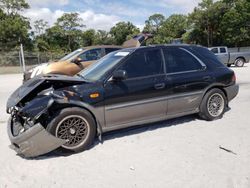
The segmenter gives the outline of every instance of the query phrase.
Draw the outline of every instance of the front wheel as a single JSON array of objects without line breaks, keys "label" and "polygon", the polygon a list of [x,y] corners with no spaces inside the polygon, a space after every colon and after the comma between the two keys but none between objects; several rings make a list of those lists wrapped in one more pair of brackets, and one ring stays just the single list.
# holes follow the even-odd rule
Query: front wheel
[{"label": "front wheel", "polygon": [[227,104],[227,100],[225,95],[222,90],[215,88],[213,89],[212,89],[206,93],[201,103],[200,107],[200,111],[199,116],[203,119],[208,120],[206,121],[211,121],[216,119],[220,119],[223,115],[225,111]]},{"label": "front wheel", "polygon": [[245,60],[241,58],[237,58],[235,61],[235,66],[238,67],[243,67],[245,63]]},{"label": "front wheel", "polygon": [[75,152],[80,152],[86,150],[93,143],[96,133],[96,124],[91,114],[87,111],[83,109],[74,107],[75,108],[68,108],[62,109],[59,113],[54,116],[50,122],[47,127],[48,132],[57,137],[68,141],[65,144],[61,146],[64,149]]}]

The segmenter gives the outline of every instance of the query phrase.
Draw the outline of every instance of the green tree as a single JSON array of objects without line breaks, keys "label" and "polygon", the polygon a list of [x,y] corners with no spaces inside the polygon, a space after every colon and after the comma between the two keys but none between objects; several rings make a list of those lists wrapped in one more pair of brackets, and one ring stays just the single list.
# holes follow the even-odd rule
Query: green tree
[{"label": "green tree", "polygon": [[18,14],[21,11],[29,7],[27,3],[26,4],[24,0],[1,0],[0,3],[0,18],[1,16],[0,23],[0,48],[3,49],[9,49],[17,47],[21,43],[23,43],[26,47],[27,48],[32,48],[32,45],[31,40],[29,36],[30,24],[27,18],[24,17]]},{"label": "green tree", "polygon": [[94,44],[103,45],[110,45],[114,43],[114,38],[112,38],[111,34],[108,32],[104,30],[98,30],[96,33],[95,37],[95,41]]},{"label": "green tree", "polygon": [[215,28],[216,25],[215,22],[218,21],[218,16],[214,8],[214,4],[213,0],[203,0],[194,10],[189,16],[189,20],[191,25],[193,26],[193,30],[190,34],[193,36],[196,36],[200,38],[198,39],[197,39],[196,43],[201,43],[202,45],[211,46],[213,45],[213,35]]},{"label": "green tree", "polygon": [[48,26],[48,22],[43,20],[44,19],[39,19],[41,20],[36,20],[34,23],[35,32],[37,35],[41,35],[44,34],[45,30],[50,26]]},{"label": "green tree", "polygon": [[31,33],[35,33],[34,34],[33,36],[36,49],[36,50],[44,52],[45,51],[49,51],[49,46],[46,40],[45,39],[45,32],[48,27],[48,22],[45,21],[41,19],[40,20],[36,20],[34,23],[34,25],[35,31]]},{"label": "green tree", "polygon": [[161,14],[154,14],[152,15],[148,18],[149,19],[145,21],[145,26],[143,30],[143,32],[154,34],[158,33],[159,30],[165,20],[165,17]]},{"label": "green tree", "polygon": [[29,4],[24,0],[0,0],[0,8],[8,15],[16,15],[20,12],[24,10],[29,8]]},{"label": "green tree", "polygon": [[240,0],[236,1],[230,0],[232,1],[225,1],[229,8],[230,7],[228,11],[224,14],[220,24],[223,42],[225,45],[238,47],[241,46],[245,46],[250,45],[250,1],[244,0]]},{"label": "green tree", "polygon": [[170,43],[173,39],[182,38],[182,35],[186,32],[187,28],[187,16],[179,14],[173,14],[164,21],[161,26],[155,38],[155,42],[158,43]]},{"label": "green tree", "polygon": [[46,40],[42,39],[44,38],[38,37],[37,37],[35,41],[36,41],[36,46],[37,50],[41,52],[45,52],[50,51],[50,47]]},{"label": "green tree", "polygon": [[96,34],[95,30],[91,29],[89,29],[82,33],[82,40],[81,38],[82,42],[82,46],[90,46],[94,44],[95,38],[95,34]]},{"label": "green tree", "polygon": [[68,49],[67,36],[65,35],[65,31],[59,26],[55,25],[47,29],[44,35],[44,39],[47,43],[49,47],[49,50],[52,51],[62,52],[66,52],[71,51]]},{"label": "green tree", "polygon": [[81,34],[81,29],[86,26],[82,24],[82,19],[80,18],[78,13],[64,13],[61,17],[57,19],[57,21],[55,25],[57,28],[58,29],[62,31],[59,31],[60,35],[61,35],[67,39],[67,48],[69,51],[73,51],[75,49],[79,47],[79,45]]},{"label": "green tree", "polygon": [[133,35],[139,34],[140,30],[130,22],[120,22],[115,25],[115,26],[111,28],[110,33],[114,39],[114,40],[117,45],[120,45]]}]

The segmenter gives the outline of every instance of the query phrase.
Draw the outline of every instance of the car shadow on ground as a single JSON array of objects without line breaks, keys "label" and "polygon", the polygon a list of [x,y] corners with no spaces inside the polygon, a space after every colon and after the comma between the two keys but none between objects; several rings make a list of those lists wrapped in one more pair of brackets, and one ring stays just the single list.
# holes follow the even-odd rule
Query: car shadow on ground
[{"label": "car shadow on ground", "polygon": [[[97,139],[94,143],[89,149],[90,150],[99,144],[105,144],[105,141],[111,140],[124,137],[143,133],[144,132],[154,131],[160,129],[166,128],[174,126],[179,126],[184,125],[184,124],[189,122],[198,120],[198,119],[197,115],[187,115],[189,116],[185,116],[168,120],[155,123],[145,124],[131,127],[109,132],[102,135],[102,139],[101,141]],[[67,157],[76,153],[69,152],[62,150],[58,150],[58,149],[43,155],[32,158],[26,158],[24,159],[33,160],[43,160],[60,157]]]}]

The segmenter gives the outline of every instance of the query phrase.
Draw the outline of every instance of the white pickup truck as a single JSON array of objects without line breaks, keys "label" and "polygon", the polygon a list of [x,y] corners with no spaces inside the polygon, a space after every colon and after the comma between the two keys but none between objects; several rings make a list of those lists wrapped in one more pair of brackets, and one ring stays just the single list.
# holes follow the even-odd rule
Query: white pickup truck
[{"label": "white pickup truck", "polygon": [[221,62],[225,64],[229,67],[233,64],[238,67],[243,67],[245,63],[249,62],[250,58],[250,52],[229,52],[227,47],[221,46],[217,47],[212,47],[208,49],[213,52],[218,58]]}]

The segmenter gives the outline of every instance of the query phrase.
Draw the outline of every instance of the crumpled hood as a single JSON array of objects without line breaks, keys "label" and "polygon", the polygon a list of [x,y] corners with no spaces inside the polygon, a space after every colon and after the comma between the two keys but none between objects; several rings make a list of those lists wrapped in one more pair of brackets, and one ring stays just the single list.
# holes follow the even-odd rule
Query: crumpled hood
[{"label": "crumpled hood", "polygon": [[20,102],[26,97],[29,95],[35,95],[43,90],[53,86],[53,84],[59,83],[61,84],[66,83],[74,85],[75,84],[83,83],[86,82],[82,79],[75,77],[64,76],[58,75],[46,75],[48,76],[36,77],[26,82],[12,93],[7,102],[7,113],[9,113],[9,109],[15,106]]}]

